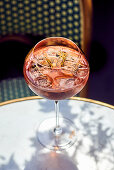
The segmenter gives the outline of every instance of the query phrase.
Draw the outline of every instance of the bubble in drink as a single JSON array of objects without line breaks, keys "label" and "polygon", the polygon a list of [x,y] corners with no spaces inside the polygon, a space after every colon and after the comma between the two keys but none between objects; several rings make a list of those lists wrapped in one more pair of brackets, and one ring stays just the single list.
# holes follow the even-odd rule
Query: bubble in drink
[{"label": "bubble in drink", "polygon": [[25,61],[24,68],[24,73],[25,79],[27,82],[29,86],[36,94],[40,95],[49,99],[58,100],[64,99],[72,96],[78,93],[85,85],[88,79],[89,73],[89,66],[87,61],[81,51],[76,50],[69,47],[57,45],[55,46],[46,46],[39,48],[34,49],[30,52]]}]

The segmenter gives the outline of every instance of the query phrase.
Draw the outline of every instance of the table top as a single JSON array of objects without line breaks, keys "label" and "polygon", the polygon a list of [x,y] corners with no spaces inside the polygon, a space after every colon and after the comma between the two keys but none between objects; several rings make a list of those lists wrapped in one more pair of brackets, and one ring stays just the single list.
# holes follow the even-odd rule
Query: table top
[{"label": "table top", "polygon": [[5,102],[0,104],[0,166],[0,170],[56,170],[60,169],[71,170],[114,170],[114,106],[94,100],[74,97],[69,100],[60,101],[60,115],[67,118],[72,120],[75,124],[79,132],[80,136],[77,142],[72,146],[66,150],[61,151],[57,152],[51,151],[43,147],[38,141],[36,135],[36,127],[44,120],[50,117],[55,116],[54,109],[54,102],[50,100],[42,99],[36,96],[37,97],[29,97]]}]

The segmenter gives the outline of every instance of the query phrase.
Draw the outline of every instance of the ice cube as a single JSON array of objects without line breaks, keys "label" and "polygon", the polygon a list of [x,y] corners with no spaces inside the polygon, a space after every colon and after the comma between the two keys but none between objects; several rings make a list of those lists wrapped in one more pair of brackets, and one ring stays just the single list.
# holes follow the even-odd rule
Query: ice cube
[{"label": "ice cube", "polygon": [[74,86],[75,80],[73,77],[72,79],[68,79],[66,82],[66,87],[68,88],[72,88]]},{"label": "ice cube", "polygon": [[79,68],[77,71],[77,76],[81,78],[83,78],[87,76],[88,72],[88,68]]},{"label": "ice cube", "polygon": [[75,80],[74,78],[70,79],[61,79],[60,82],[60,86],[62,89],[66,89],[71,88],[74,86]]},{"label": "ice cube", "polygon": [[43,88],[50,87],[51,83],[51,82],[44,78],[40,78],[42,77],[38,78],[34,81],[36,81],[38,86],[43,87]]}]

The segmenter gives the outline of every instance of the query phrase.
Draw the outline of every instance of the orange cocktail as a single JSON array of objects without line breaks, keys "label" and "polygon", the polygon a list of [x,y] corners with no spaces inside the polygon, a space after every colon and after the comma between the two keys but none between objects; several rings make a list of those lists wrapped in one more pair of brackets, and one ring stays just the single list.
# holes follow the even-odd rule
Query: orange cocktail
[{"label": "orange cocktail", "polygon": [[78,51],[75,50],[68,47],[55,45],[57,46],[50,46],[42,47],[31,50],[31,51],[28,55],[25,61],[24,69],[24,73],[25,79],[27,82],[30,88],[37,94],[49,99],[58,100],[65,99],[75,95],[76,94],[81,91],[81,90],[85,85],[88,79],[89,73],[89,68],[88,63],[83,54]]}]

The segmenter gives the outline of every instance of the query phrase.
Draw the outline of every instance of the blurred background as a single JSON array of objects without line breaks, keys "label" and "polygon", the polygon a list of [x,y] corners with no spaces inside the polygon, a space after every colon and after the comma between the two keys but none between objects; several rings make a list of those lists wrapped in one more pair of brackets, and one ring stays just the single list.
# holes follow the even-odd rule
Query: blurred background
[{"label": "blurred background", "polygon": [[94,99],[109,103],[110,104],[114,105],[114,9],[114,1],[112,0],[107,1],[105,0],[93,0],[93,24],[92,39],[90,53],[90,60],[91,72],[89,82],[89,96],[87,97]]},{"label": "blurred background", "polygon": [[[88,86],[88,92],[87,97],[93,99],[108,103],[114,105],[114,55],[113,57],[114,49],[114,9],[113,11],[114,4],[114,0],[105,1],[107,0],[92,0],[93,10],[92,27],[92,31],[90,47],[89,58],[88,58],[90,65],[90,76]],[[18,77],[18,80],[20,80],[20,77],[23,77],[23,65],[24,59],[27,54],[32,47],[41,39],[45,38],[45,36],[41,35],[39,30],[39,36],[32,36],[29,34],[25,40],[22,35],[19,39],[19,41],[14,41],[11,37],[5,41],[5,38],[2,42],[0,39],[0,58],[1,62],[0,73],[0,95],[2,96],[3,100],[7,100],[7,94],[10,93],[12,94],[14,92],[10,92],[10,85],[16,83],[18,87],[20,85],[16,80],[12,82],[8,83],[4,81],[10,78]],[[1,20],[8,15],[9,15],[7,9],[11,7],[15,12],[16,8],[12,5],[16,5],[17,1],[13,0],[11,6],[9,0],[0,1],[0,5],[2,8],[5,3],[6,5],[5,9],[0,8],[0,22],[2,21],[1,27],[5,29],[4,27],[5,21]],[[72,22],[72,19],[75,15],[75,20],[78,15],[77,9],[79,1],[75,0],[72,2],[63,0],[71,9],[69,8],[69,15],[70,13],[69,21]],[[65,12],[64,11],[66,5],[62,3],[63,10],[61,14],[57,13],[56,20],[58,22],[56,27],[57,31],[57,36],[59,36],[59,19],[58,21],[59,15],[64,16]],[[50,14],[53,14],[55,2],[56,2],[58,6],[57,5],[56,11],[59,11],[60,7],[59,2],[61,1],[57,0],[53,3],[50,3],[50,7],[53,7],[53,9],[48,8]],[[19,15],[20,19],[24,19],[22,15],[21,17],[23,4],[21,2],[18,7],[19,7],[19,14],[14,13],[14,23],[17,23],[15,18]],[[22,31],[23,31],[25,27],[28,29],[28,33],[30,32],[30,28],[36,31],[34,26],[36,25],[34,24],[30,27],[27,25],[25,26],[23,22],[20,22]],[[25,86],[23,86],[24,92],[26,92],[26,96],[35,95],[31,92],[26,90]],[[24,3],[26,11],[30,9],[27,6],[29,1],[25,0]],[[31,16],[31,21],[35,21],[34,14],[34,10],[32,10]],[[78,19],[72,27],[76,26],[76,31],[78,28]],[[72,30],[69,30],[69,34],[64,36],[68,38],[72,37],[68,35],[72,34]],[[72,5],[77,5],[72,14],[71,8],[72,9]],[[71,25],[68,23],[69,28],[67,28],[63,25],[62,29],[70,29]],[[10,32],[11,30],[12,22],[8,26]],[[80,39],[77,34],[73,40]],[[17,97],[15,93],[15,98],[18,97],[25,97],[19,94]],[[41,6],[41,0],[36,3]],[[54,20],[54,16],[51,15],[51,20]],[[35,9],[33,2],[31,8]],[[47,4],[44,5],[45,10],[47,8]],[[19,27],[15,25],[15,31]],[[7,12],[4,16],[4,9]],[[40,18],[39,23],[43,23]],[[7,90],[2,90],[5,86]],[[26,23],[28,24],[29,20],[26,20]],[[7,17],[7,20],[10,20],[10,18]],[[64,23],[65,21],[64,17],[63,19]],[[49,23],[52,25],[53,27],[53,23]],[[44,25],[47,27],[48,29],[48,25]],[[80,43],[77,42],[80,47]],[[48,1],[44,0],[45,3]],[[45,11],[44,15],[47,13]],[[16,90],[17,87],[13,89]],[[54,31],[53,29],[52,27],[52,31]],[[28,14],[30,13],[25,13]],[[67,20],[66,23],[67,25]],[[13,98],[8,98],[11,99]]]}]

